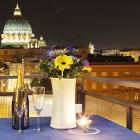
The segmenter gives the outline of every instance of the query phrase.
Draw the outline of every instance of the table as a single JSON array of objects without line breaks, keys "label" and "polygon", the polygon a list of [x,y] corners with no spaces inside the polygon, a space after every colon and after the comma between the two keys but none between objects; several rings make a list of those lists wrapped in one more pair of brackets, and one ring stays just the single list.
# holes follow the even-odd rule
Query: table
[{"label": "table", "polygon": [[130,130],[108,120],[100,116],[96,115],[97,116],[93,116],[89,117],[93,120],[93,125],[90,127],[94,127],[100,130],[101,132],[95,135],[79,135],[70,133],[69,130],[59,130],[53,129],[49,127],[50,122],[50,118],[41,118],[41,128],[45,131],[38,133],[33,131],[32,129],[36,127],[36,118],[31,118],[30,121],[30,129],[27,129],[25,133],[21,134],[16,133],[16,130],[13,130],[11,127],[11,119],[0,119],[0,140],[140,140],[140,135]]}]

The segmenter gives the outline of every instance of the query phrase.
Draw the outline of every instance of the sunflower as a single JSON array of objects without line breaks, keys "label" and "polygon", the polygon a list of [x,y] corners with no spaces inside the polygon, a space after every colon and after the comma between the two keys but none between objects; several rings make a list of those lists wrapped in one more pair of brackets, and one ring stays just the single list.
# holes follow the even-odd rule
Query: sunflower
[{"label": "sunflower", "polygon": [[83,69],[83,71],[91,72],[92,70],[93,69],[89,66],[84,66]]},{"label": "sunflower", "polygon": [[55,66],[59,68],[60,71],[62,71],[62,77],[63,75],[63,71],[66,69],[70,69],[70,65],[74,64],[73,63],[73,60],[71,56],[63,55],[59,55],[61,56],[57,56],[54,62]]}]

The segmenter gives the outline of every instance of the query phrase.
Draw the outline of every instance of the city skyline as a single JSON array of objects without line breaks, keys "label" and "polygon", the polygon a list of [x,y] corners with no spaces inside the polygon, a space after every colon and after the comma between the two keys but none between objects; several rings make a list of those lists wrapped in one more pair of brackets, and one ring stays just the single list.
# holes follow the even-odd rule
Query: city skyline
[{"label": "city skyline", "polygon": [[[67,45],[75,45],[88,46],[91,41],[95,46],[95,48],[140,48],[140,43],[139,39],[140,35],[140,12],[139,3],[129,2],[112,2],[111,0],[107,1],[88,0],[84,1],[74,0],[70,1],[58,0],[44,0],[40,1],[26,0],[19,0],[18,2],[24,17],[29,21],[32,27],[33,31],[37,36],[42,35],[48,44]],[[4,25],[8,19],[12,17],[13,13],[17,0],[7,1],[9,0],[0,0],[0,33],[2,33]]]}]

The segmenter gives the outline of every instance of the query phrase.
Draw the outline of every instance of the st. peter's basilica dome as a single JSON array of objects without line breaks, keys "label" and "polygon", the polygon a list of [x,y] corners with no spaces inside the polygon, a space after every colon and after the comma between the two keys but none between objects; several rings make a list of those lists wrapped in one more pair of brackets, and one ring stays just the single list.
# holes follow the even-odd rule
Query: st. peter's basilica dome
[{"label": "st. peter's basilica dome", "polygon": [[30,39],[32,35],[32,29],[30,24],[28,20],[24,19],[22,16],[21,11],[18,5],[18,2],[14,11],[13,17],[10,19],[8,19],[4,27],[2,37],[1,44],[3,47],[9,45],[14,47],[18,47],[17,48],[22,46],[22,47],[26,48],[30,47],[27,45],[29,45]]}]

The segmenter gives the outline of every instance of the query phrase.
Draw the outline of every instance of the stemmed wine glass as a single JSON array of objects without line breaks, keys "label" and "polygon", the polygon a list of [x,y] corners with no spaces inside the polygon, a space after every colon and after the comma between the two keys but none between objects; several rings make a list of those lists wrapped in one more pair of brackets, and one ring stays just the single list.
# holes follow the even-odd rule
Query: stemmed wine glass
[{"label": "stemmed wine glass", "polygon": [[17,114],[19,118],[19,128],[18,132],[20,133],[24,132],[21,130],[21,118],[26,107],[26,99],[27,97],[25,93],[25,90],[17,89],[16,92],[15,101],[14,105],[15,111]]},{"label": "stemmed wine glass", "polygon": [[36,128],[37,132],[40,132],[40,114],[42,110],[43,106],[43,104],[45,97],[45,87],[37,86],[39,87],[32,87],[32,96],[35,112],[36,110],[37,116],[37,130]]}]

